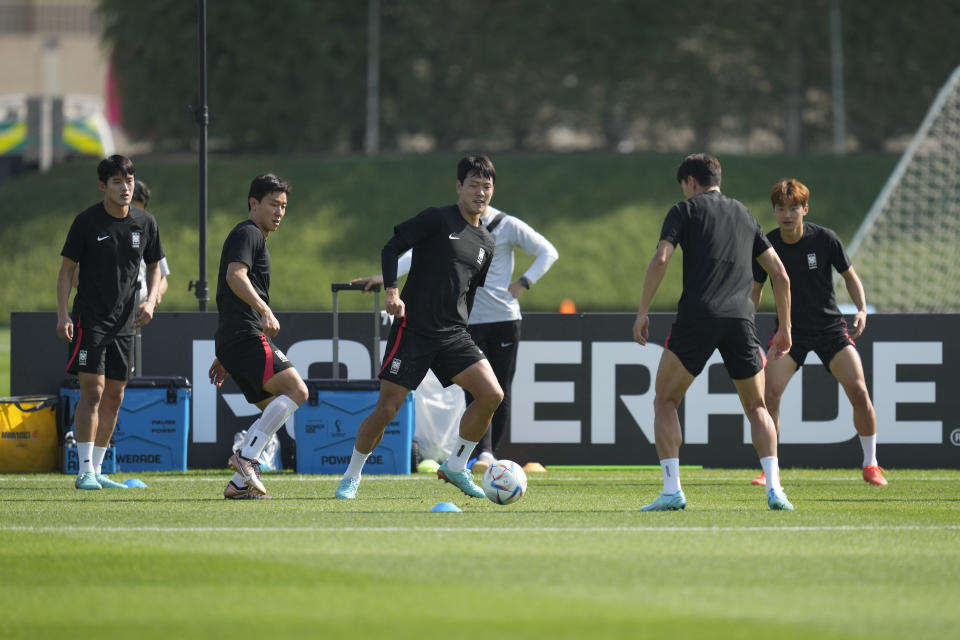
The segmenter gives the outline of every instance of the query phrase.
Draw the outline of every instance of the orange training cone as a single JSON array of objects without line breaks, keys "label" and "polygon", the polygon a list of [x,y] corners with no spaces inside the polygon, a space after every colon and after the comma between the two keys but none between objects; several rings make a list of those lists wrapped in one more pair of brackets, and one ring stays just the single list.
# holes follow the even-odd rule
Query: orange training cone
[{"label": "orange training cone", "polygon": [[559,312],[563,314],[575,314],[577,309],[573,300],[569,298],[564,298],[561,302],[559,306]]}]

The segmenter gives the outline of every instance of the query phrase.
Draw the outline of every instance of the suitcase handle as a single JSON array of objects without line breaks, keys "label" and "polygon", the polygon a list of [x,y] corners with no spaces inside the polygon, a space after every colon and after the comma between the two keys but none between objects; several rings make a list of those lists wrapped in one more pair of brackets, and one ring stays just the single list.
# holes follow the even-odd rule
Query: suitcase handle
[{"label": "suitcase handle", "polygon": [[[338,293],[343,290],[358,291],[363,291],[365,285],[361,283],[340,283],[331,283],[331,290],[333,294],[332,321],[332,355],[333,362],[332,379],[339,379],[339,316]],[[371,359],[371,366],[373,371],[377,371],[380,364],[380,317],[379,313],[380,285],[374,285],[370,289],[374,294],[374,349]]]},{"label": "suitcase handle", "polygon": [[[344,290],[363,290],[367,286],[361,282],[355,283],[331,283],[331,291],[336,292]],[[382,285],[374,284],[367,290],[374,291],[380,291]]]}]

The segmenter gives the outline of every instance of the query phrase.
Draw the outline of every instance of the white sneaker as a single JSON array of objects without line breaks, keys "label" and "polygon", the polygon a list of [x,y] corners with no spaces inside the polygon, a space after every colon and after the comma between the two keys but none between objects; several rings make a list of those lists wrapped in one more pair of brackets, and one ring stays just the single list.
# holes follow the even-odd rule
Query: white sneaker
[{"label": "white sneaker", "polygon": [[239,487],[231,480],[226,486],[223,493],[225,499],[233,500],[256,499],[271,499],[268,495],[259,493],[250,488],[249,486]]},{"label": "white sneaker", "polygon": [[496,460],[492,454],[487,451],[482,451],[479,455],[471,467],[471,472],[475,474],[480,474],[486,471],[487,468],[496,463]]},{"label": "white sneaker", "polygon": [[250,460],[241,456],[239,452],[235,452],[228,461],[229,466],[233,468],[243,479],[246,485],[254,491],[265,496],[267,492],[260,478],[260,466],[258,460]]}]

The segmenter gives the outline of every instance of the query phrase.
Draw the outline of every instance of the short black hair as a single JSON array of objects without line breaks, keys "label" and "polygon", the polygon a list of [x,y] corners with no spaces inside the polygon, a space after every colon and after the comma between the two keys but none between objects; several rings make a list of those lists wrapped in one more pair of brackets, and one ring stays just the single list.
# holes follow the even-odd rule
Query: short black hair
[{"label": "short black hair", "polygon": [[248,210],[250,209],[249,198],[254,198],[259,202],[267,195],[276,192],[282,192],[288,194],[291,192],[291,186],[289,182],[271,173],[256,176],[251,183],[248,195]]},{"label": "short black hair", "polygon": [[151,195],[151,192],[147,184],[141,180],[135,180],[135,183],[133,195],[131,199],[133,201],[141,202],[144,208],[148,206]]},{"label": "short black hair", "polygon": [[120,155],[113,155],[101,161],[97,168],[97,172],[99,181],[105,183],[113,176],[119,175],[125,178],[135,174],[135,168],[133,162],[127,157]]},{"label": "short black hair", "polygon": [[678,183],[689,177],[693,177],[697,183],[704,187],[720,186],[721,182],[721,166],[719,161],[714,157],[705,153],[689,154],[684,158],[677,170],[677,181]]},{"label": "short black hair", "polygon": [[462,184],[469,175],[473,174],[481,178],[489,178],[495,185],[496,171],[492,162],[487,156],[481,155],[471,155],[463,158],[459,161],[457,169],[457,180]]}]

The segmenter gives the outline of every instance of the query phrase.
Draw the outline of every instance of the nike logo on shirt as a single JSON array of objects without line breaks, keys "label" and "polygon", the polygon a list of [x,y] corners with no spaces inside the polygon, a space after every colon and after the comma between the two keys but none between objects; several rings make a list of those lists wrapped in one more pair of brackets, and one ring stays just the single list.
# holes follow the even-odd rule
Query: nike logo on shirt
[{"label": "nike logo on shirt", "polygon": [[100,237],[98,234],[97,241],[100,242],[110,237],[109,235],[104,235],[106,236]]},{"label": "nike logo on shirt", "polygon": [[458,239],[460,239],[460,237],[451,233],[448,237],[455,240]]}]

